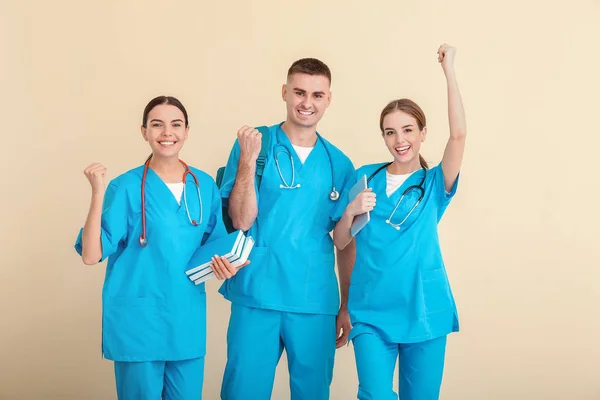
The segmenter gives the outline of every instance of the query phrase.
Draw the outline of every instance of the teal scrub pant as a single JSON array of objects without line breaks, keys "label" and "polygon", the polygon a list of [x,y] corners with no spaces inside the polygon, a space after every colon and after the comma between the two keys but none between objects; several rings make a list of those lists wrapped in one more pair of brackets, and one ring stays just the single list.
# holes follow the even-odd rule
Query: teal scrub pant
[{"label": "teal scrub pant", "polygon": [[201,400],[204,374],[204,357],[189,360],[179,361],[123,362],[114,362],[117,394],[118,400]]},{"label": "teal scrub pant", "polygon": [[[445,359],[446,336],[419,343],[398,344],[386,342],[374,334],[361,334],[353,339],[359,383],[358,400],[438,400],[441,386]],[[393,381],[396,361],[399,357],[399,397],[393,390]]]},{"label": "teal scrub pant", "polygon": [[336,342],[336,323],[334,315],[301,314],[253,308],[232,304],[230,319],[227,336],[227,361],[221,391],[221,400],[270,400],[277,366],[284,349],[286,350],[290,380],[291,400],[329,400],[330,386],[332,380]]}]

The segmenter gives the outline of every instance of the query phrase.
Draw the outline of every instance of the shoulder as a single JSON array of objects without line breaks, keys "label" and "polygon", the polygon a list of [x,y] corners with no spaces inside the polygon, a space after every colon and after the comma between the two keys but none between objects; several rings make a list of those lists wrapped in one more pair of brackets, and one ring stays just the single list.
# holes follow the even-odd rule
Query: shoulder
[{"label": "shoulder", "polygon": [[427,178],[430,179],[435,179],[436,176],[440,176],[443,177],[443,173],[442,166],[441,162],[427,169]]},{"label": "shoulder", "polygon": [[142,165],[131,169],[119,175],[111,180],[108,185],[111,189],[121,192],[129,191],[135,188],[135,189],[139,191],[143,175],[144,165]]},{"label": "shoulder", "polygon": [[334,163],[339,165],[340,164],[347,168],[354,170],[354,165],[350,158],[338,147],[332,143],[328,140],[321,136],[324,145],[329,152]]}]

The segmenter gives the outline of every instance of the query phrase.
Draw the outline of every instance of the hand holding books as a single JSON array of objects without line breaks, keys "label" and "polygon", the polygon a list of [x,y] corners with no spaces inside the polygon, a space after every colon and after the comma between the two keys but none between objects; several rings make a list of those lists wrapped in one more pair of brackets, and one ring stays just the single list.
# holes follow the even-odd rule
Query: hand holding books
[{"label": "hand holding books", "polygon": [[246,236],[243,231],[238,230],[227,235],[221,238],[205,244],[198,248],[188,264],[188,270],[185,272],[189,279],[197,285],[216,276],[219,280],[231,278],[241,268],[249,264],[248,260],[254,244],[254,239],[250,236]]}]

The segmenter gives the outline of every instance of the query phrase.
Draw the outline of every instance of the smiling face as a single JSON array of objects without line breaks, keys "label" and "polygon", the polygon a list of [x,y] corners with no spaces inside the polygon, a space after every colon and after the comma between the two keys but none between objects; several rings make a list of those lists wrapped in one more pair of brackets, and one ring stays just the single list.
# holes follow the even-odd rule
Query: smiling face
[{"label": "smiling face", "polygon": [[419,155],[421,144],[425,140],[426,129],[425,127],[421,130],[415,117],[402,111],[396,110],[386,115],[383,119],[383,138],[388,149],[393,156],[395,161],[401,164],[414,165],[419,165]]},{"label": "smiling face", "polygon": [[311,75],[304,73],[294,73],[289,78],[287,82],[282,88],[282,98],[286,102],[287,114],[287,121],[298,126],[308,128],[315,127],[323,116],[331,101],[331,94],[329,86],[329,80],[326,76],[320,75]]},{"label": "smiling face", "polygon": [[143,137],[149,144],[152,150],[153,157],[164,158],[178,157],[180,151],[188,135],[189,128],[184,114],[178,107],[168,104],[159,104],[151,109],[146,118],[145,125],[141,128]]}]

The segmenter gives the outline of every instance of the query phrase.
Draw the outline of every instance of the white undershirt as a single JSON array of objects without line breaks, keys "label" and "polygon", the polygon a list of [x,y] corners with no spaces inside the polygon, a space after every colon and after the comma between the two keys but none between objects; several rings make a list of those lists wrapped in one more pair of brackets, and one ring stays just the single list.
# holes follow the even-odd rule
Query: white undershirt
[{"label": "white undershirt", "polygon": [[167,187],[170,189],[174,196],[179,205],[180,203],[181,205],[181,200],[183,189],[183,182],[178,182],[180,183],[166,183]]},{"label": "white undershirt", "polygon": [[398,189],[415,171],[407,174],[396,175],[389,173],[386,169],[386,192],[388,197]]},{"label": "white undershirt", "polygon": [[298,156],[301,162],[304,163],[313,149],[315,147],[303,147],[295,145],[292,145]]}]

